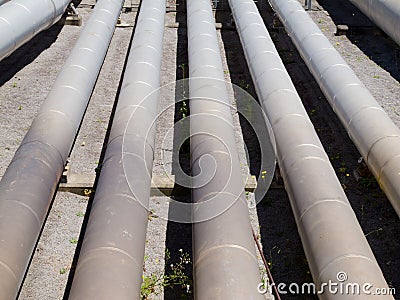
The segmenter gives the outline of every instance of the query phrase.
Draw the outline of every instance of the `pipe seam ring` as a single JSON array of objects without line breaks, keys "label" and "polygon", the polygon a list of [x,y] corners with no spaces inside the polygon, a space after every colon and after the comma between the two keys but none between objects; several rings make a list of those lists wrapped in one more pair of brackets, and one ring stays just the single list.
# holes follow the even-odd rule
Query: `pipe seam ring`
[{"label": "pipe seam ring", "polygon": [[[102,246],[100,247],[96,247],[96,248],[85,251],[85,257],[82,261],[81,259],[75,270],[76,273],[78,273],[78,270],[84,268],[85,264],[93,260],[96,260],[96,253],[99,252],[108,252],[106,251],[116,252],[124,255],[130,259],[138,268],[142,268],[142,267],[135,258],[126,251],[120,248],[108,246]],[[94,256],[90,255],[94,254]]]},{"label": "pipe seam ring", "polygon": [[247,254],[248,256],[256,262],[257,262],[257,258],[255,257],[251,251],[244,247],[236,244],[223,244],[215,246],[214,246],[205,250],[202,251],[202,252],[197,258],[193,265],[193,267],[195,267],[212,252],[222,249],[228,248],[240,250]]},{"label": "pipe seam ring", "polygon": [[357,254],[344,254],[335,258],[329,262],[320,270],[316,281],[319,282],[321,282],[321,277],[322,277],[324,272],[326,272],[329,267],[334,264],[341,260],[352,258],[364,259],[368,261],[378,268],[380,271],[380,268],[377,262],[370,258],[366,256]]}]

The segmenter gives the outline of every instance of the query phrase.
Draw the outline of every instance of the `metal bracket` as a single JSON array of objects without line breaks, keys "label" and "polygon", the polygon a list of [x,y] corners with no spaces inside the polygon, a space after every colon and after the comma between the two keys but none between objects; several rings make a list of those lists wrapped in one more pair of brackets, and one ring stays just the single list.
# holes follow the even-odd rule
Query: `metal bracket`
[{"label": "metal bracket", "polygon": [[82,16],[80,16],[75,7],[73,3],[70,3],[67,10],[67,16],[64,22],[65,25],[80,26],[82,25]]},{"label": "metal bracket", "polygon": [[305,0],[306,11],[307,10],[311,10],[312,8],[312,0]]},{"label": "metal bracket", "polygon": [[354,178],[355,178],[357,182],[362,178],[369,178],[373,177],[373,176],[363,158],[361,157],[360,157],[357,162],[357,166],[356,168],[353,172]]},{"label": "metal bracket", "polygon": [[66,164],[63,171],[60,181],[60,183],[67,183],[70,169],[70,159],[68,158],[66,162]]},{"label": "metal bracket", "polygon": [[282,177],[280,169],[278,164],[276,164],[276,166],[273,179],[271,184],[270,189],[280,189],[284,188],[284,184],[283,177]]},{"label": "metal bracket", "polygon": [[340,24],[336,26],[336,31],[335,36],[347,35],[348,31],[349,31],[349,27],[346,25]]}]

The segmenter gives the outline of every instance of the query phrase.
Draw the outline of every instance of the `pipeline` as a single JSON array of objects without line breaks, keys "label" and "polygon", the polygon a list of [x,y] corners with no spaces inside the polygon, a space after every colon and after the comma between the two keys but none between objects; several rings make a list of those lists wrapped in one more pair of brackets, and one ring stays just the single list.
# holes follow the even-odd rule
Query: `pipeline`
[{"label": "pipeline", "polygon": [[194,221],[193,230],[194,268],[195,288],[195,299],[265,299],[257,290],[260,279],[259,267],[257,262],[248,209],[244,194],[243,184],[234,134],[231,107],[224,79],[222,63],[210,0],[187,0],[187,12],[190,79],[189,83],[190,107],[191,161],[192,165],[193,199],[197,205],[192,212]]},{"label": "pipeline", "polygon": [[[239,35],[256,89],[257,94],[271,123],[277,144],[278,159],[300,235],[313,278],[318,288],[323,283],[333,282],[340,283],[338,274],[346,273],[350,281],[361,285],[367,282],[376,287],[387,287],[387,284],[337,177],[301,101],[272,41],[253,0],[229,0],[230,5]],[[365,295],[334,295],[327,292],[318,296],[322,299],[364,299]],[[383,299],[394,299],[389,296]],[[303,25],[297,27],[303,29]]]},{"label": "pipeline", "polygon": [[6,3],[0,7],[0,60],[8,56],[22,45],[31,39],[40,32],[50,27],[61,18],[71,0],[37,0],[33,1],[29,0],[14,0]]},{"label": "pipeline", "polygon": [[160,81],[165,11],[165,0],[143,0],[131,46],[117,106],[99,180],[70,293],[69,299],[140,299],[149,202],[155,139],[155,122],[157,115]]},{"label": "pipeline", "polygon": [[370,19],[377,25],[387,34],[400,46],[400,5],[399,1],[395,0],[348,0],[358,8]]},{"label": "pipeline", "polygon": [[285,27],[289,35],[324,94],[354,143],[390,201],[399,216],[400,216],[400,157],[400,130],[393,122],[384,110],[377,102],[368,90],[351,69],[317,26],[296,0],[284,1],[269,0]]},{"label": "pipeline", "polygon": [[82,119],[113,34],[116,22],[123,4],[123,0],[99,0],[93,12],[62,70],[59,74],[53,86],[4,175],[0,183],[0,291],[1,299],[15,299],[44,221],[53,196]]}]

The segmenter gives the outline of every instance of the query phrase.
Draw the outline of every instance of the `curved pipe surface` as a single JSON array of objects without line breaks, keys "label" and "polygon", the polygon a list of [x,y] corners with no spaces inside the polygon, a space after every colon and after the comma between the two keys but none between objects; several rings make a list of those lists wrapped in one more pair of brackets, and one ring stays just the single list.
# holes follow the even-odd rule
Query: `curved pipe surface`
[{"label": "curved pipe surface", "polygon": [[358,78],[303,8],[298,1],[294,0],[279,1],[275,0],[269,0],[284,25],[288,33],[330,104],[347,131],[350,137],[361,154],[399,216],[400,216],[400,160],[400,130],[393,122],[364,85]]},{"label": "curved pipe surface", "polygon": [[37,0],[33,1],[29,0],[14,0],[6,3],[0,7],[0,60],[1,60],[9,55],[22,45],[31,39],[40,32],[50,27],[61,18],[71,0]]},{"label": "curved pipe surface", "polygon": [[396,0],[348,0],[358,8],[387,34],[398,44],[400,45],[400,2]]},{"label": "curved pipe surface", "polygon": [[62,70],[59,74],[53,86],[4,175],[0,183],[0,299],[15,299],[18,290],[27,267],[66,161],[72,146],[110,42],[123,1],[119,0],[99,0],[93,12]]},{"label": "curved pipe surface", "polygon": [[[376,287],[387,287],[387,284],[337,177],[301,101],[272,41],[253,0],[229,0],[233,15],[258,96],[271,123],[277,144],[279,163],[303,245],[314,280],[318,287],[331,281],[339,284],[337,276],[340,272],[346,272],[350,282],[362,284],[370,283]],[[322,299],[365,299],[365,294],[358,295],[336,295],[326,292],[318,297]],[[394,299],[389,296],[383,299]]]},{"label": "curved pipe surface", "polygon": [[[200,204],[193,212],[193,236],[195,292],[195,299],[265,299],[257,290],[260,279],[259,269],[249,216],[249,212],[244,193],[244,188],[234,134],[234,130],[231,107],[224,79],[222,63],[210,0],[187,0],[188,44],[190,79],[189,84],[190,108],[191,157],[193,181],[193,199],[196,204]],[[204,180],[212,169],[213,173],[208,182]]]},{"label": "curved pipe surface", "polygon": [[165,11],[165,0],[143,0],[141,6],[124,75],[118,102],[98,184],[73,281],[69,299],[140,299],[147,223],[148,219],[151,178],[154,154],[155,132],[155,122],[157,115],[159,93]]}]

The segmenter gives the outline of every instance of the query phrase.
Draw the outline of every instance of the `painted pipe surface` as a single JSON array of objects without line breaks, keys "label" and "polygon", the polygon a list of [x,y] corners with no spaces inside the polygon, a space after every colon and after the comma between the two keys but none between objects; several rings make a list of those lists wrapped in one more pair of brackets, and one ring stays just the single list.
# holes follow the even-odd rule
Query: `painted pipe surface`
[{"label": "painted pipe surface", "polygon": [[384,110],[377,102],[365,86],[358,78],[303,8],[296,0],[289,0],[283,1],[269,0],[285,27],[288,33],[330,104],[347,131],[350,137],[361,154],[399,216],[400,216],[400,157],[400,130],[393,122]]},{"label": "painted pipe surface", "polygon": [[[318,287],[330,281],[340,283],[340,274],[347,274],[348,282],[363,284],[369,283],[376,287],[387,287],[387,284],[337,177],[302,103],[273,43],[253,0],[229,0],[233,15],[258,96],[273,128],[277,146],[279,163],[303,245],[314,280]],[[322,299],[365,299],[366,295],[362,293],[358,296],[339,294],[334,295],[327,292],[318,296]],[[381,299],[393,299],[390,295]],[[302,29],[303,25],[297,27]]]},{"label": "painted pipe surface", "polygon": [[96,5],[94,10],[75,46],[35,119],[5,173],[0,183],[0,299],[14,299],[17,293],[34,248],[66,161],[72,146],[110,42],[123,1],[119,0],[99,0]]},{"label": "painted pipe surface", "polygon": [[222,63],[210,0],[187,0],[188,44],[190,79],[189,83],[190,107],[191,161],[192,165],[193,199],[195,203],[200,205],[193,210],[193,235],[195,294],[195,299],[265,299],[257,290],[257,286],[261,281],[249,217],[249,212],[244,193],[243,184],[234,134],[234,129],[230,103],[224,79]]},{"label": "painted pipe surface", "polygon": [[141,6],[121,88],[120,94],[96,192],[81,250],[70,294],[68,299],[140,299],[145,245],[152,170],[154,155],[155,133],[155,122],[157,115],[160,81],[165,10],[165,0],[143,0]]},{"label": "painted pipe surface", "polygon": [[0,60],[1,60],[9,55],[22,45],[31,39],[40,32],[50,27],[61,18],[71,0],[37,0],[33,1],[29,0],[14,0],[6,3],[0,7]]},{"label": "painted pipe surface", "polygon": [[400,45],[400,2],[396,0],[348,0],[358,8],[387,34],[398,44]]}]

